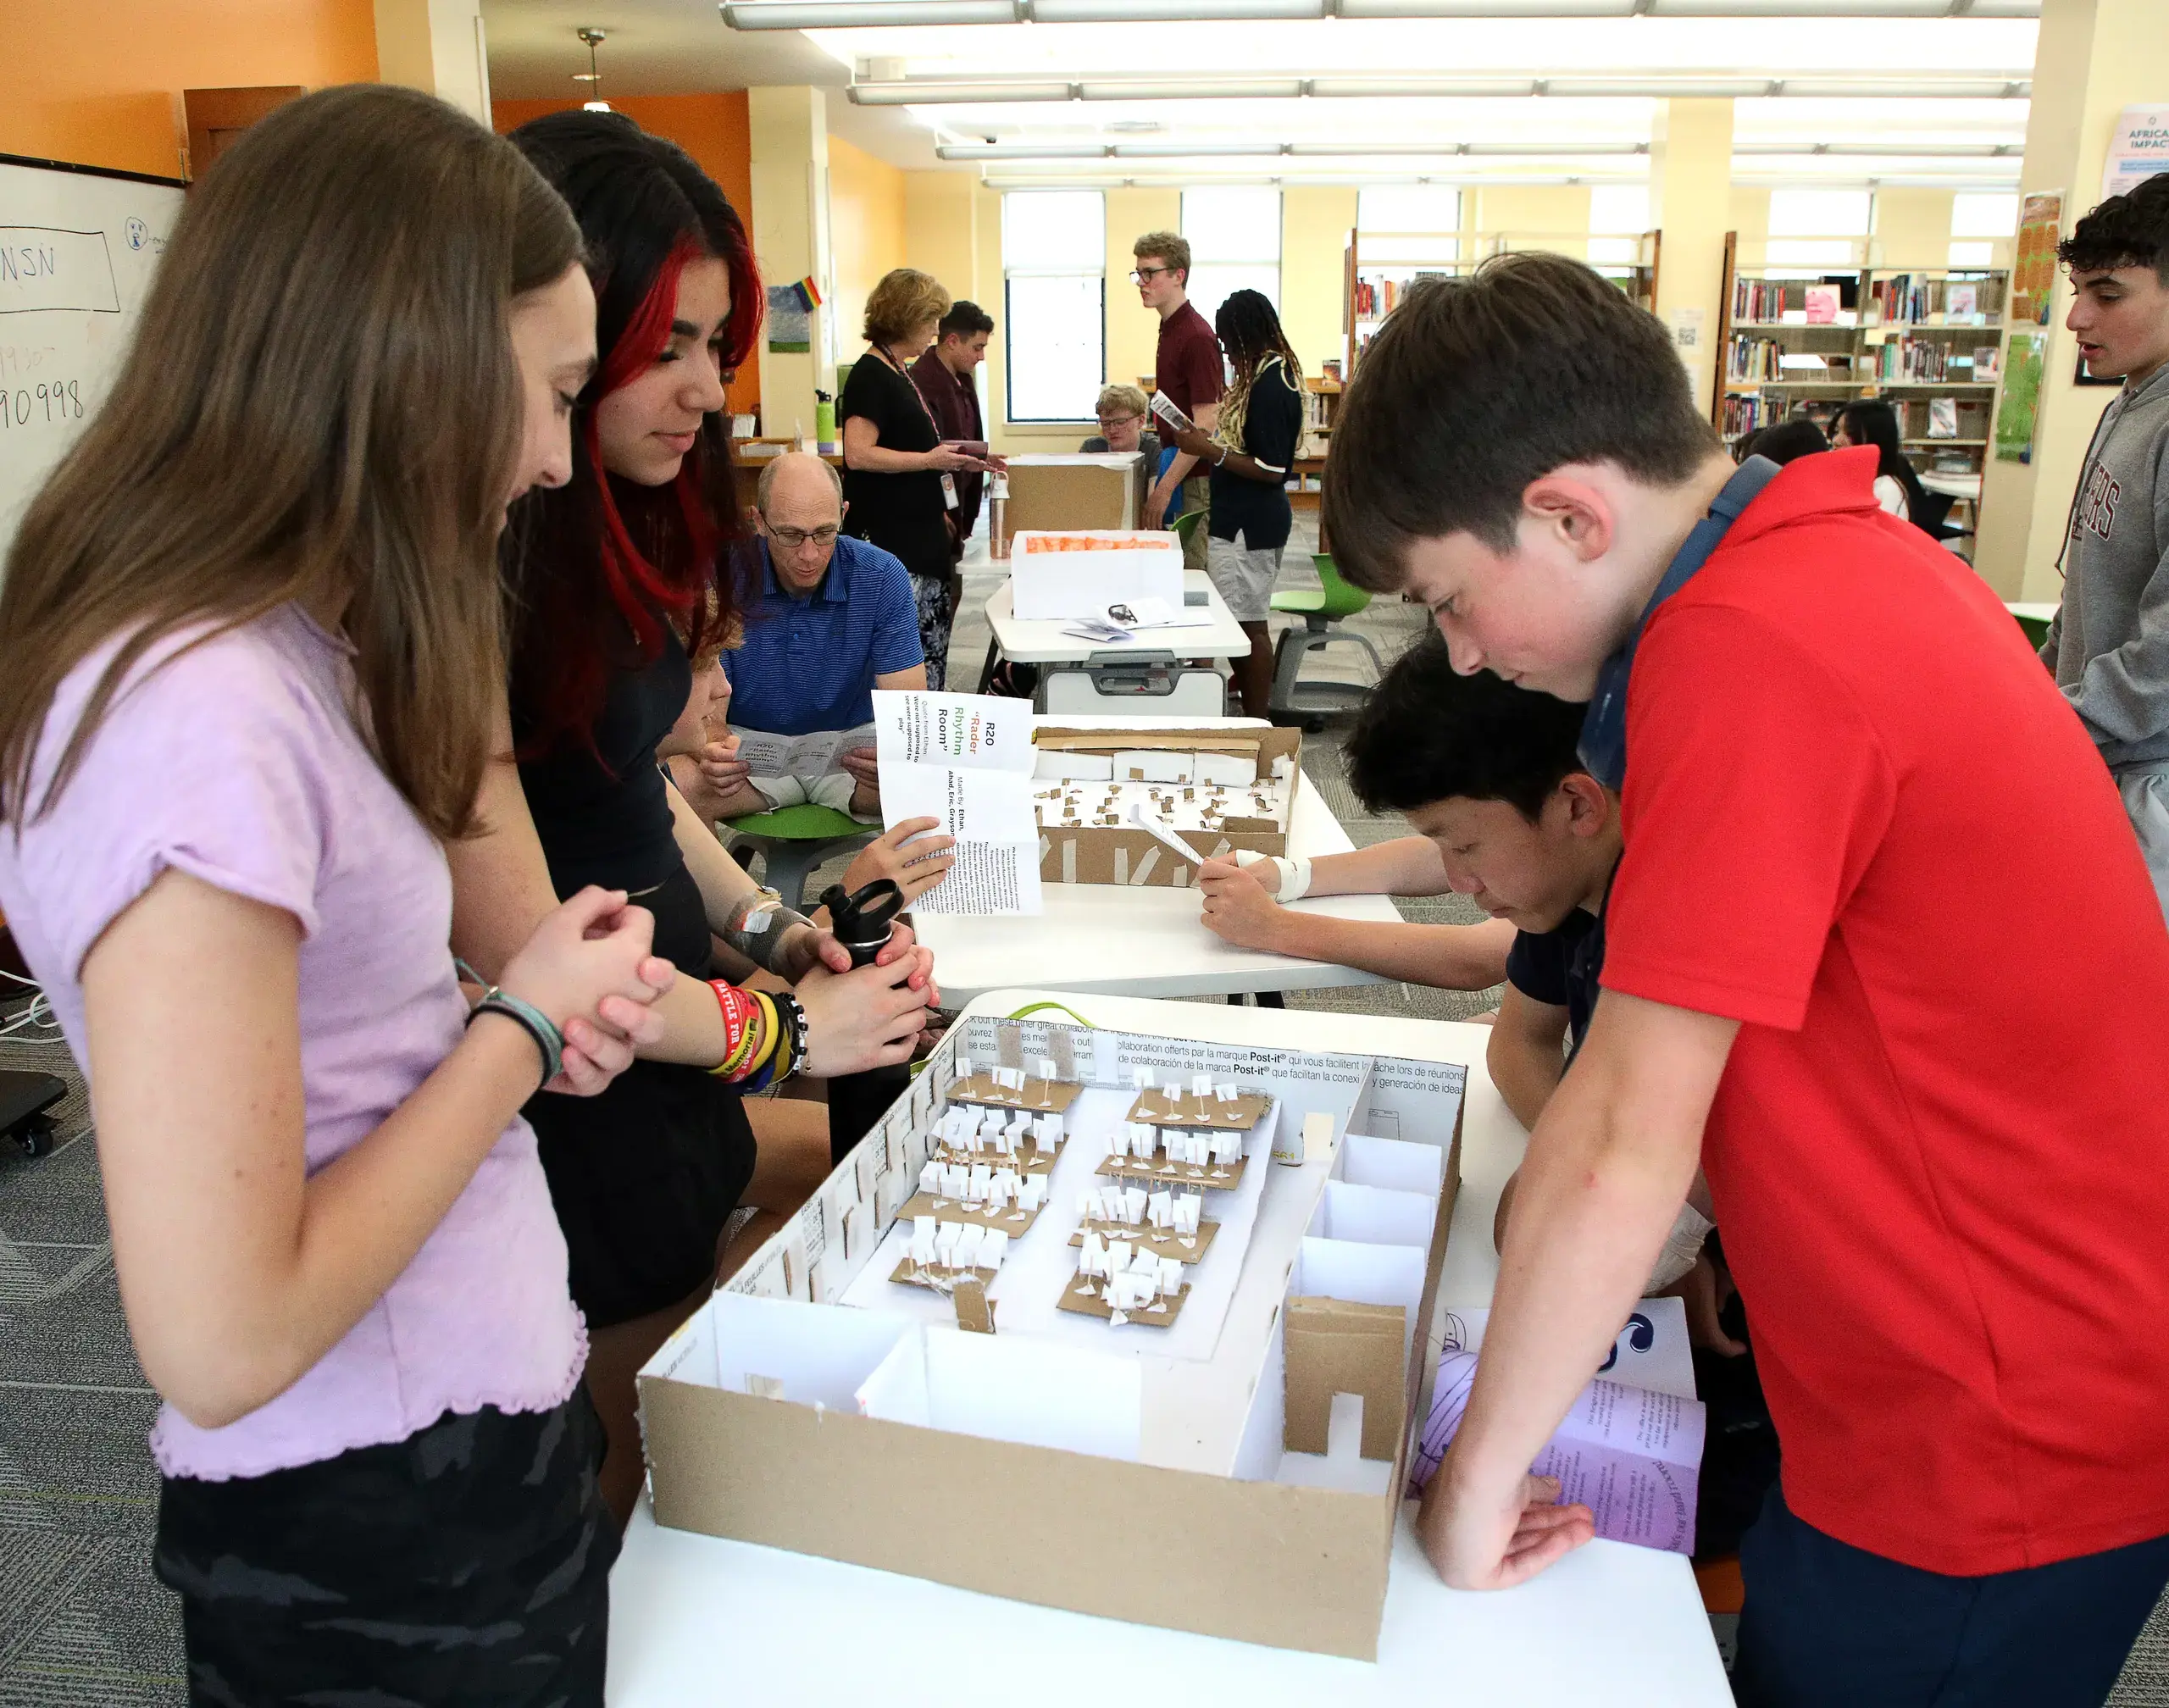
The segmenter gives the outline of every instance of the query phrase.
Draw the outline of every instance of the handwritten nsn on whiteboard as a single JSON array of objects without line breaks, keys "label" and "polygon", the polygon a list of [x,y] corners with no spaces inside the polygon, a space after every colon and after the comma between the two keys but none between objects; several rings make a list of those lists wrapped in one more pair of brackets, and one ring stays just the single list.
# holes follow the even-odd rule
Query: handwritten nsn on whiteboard
[{"label": "handwritten nsn on whiteboard", "polygon": [[0,566],[3,564],[23,509],[102,404],[135,332],[138,311],[184,200],[179,183],[0,157]]}]

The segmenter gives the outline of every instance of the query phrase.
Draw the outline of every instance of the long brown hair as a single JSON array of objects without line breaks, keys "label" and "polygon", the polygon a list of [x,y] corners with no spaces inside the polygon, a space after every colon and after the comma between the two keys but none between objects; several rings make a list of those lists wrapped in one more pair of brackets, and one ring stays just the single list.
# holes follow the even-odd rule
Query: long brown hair
[{"label": "long brown hair", "polygon": [[[103,408],[25,512],[0,585],[0,809],[19,826],[57,800],[131,668],[166,637],[202,625],[193,646],[290,602],[342,612],[366,707],[363,731],[388,777],[439,836],[469,832],[503,666],[496,542],[522,438],[523,392],[509,336],[512,299],[556,280],[582,255],[580,237],[564,203],[510,145],[436,100],[401,87],[367,85],[330,89],[287,104],[251,129],[191,192],[146,301],[136,338]],[[115,635],[121,637],[34,809],[29,797],[41,730],[63,678]]]}]

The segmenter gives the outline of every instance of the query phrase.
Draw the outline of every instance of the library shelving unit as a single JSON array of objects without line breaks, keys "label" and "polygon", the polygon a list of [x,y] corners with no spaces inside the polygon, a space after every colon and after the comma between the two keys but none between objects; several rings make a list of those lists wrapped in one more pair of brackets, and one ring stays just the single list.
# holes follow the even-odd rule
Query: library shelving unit
[{"label": "library shelving unit", "polygon": [[[1736,241],[1728,236],[1718,343],[1720,378],[1712,420],[1730,446],[1762,425],[1804,411],[1825,423],[1844,402],[1881,397],[1898,413],[1903,447],[1920,474],[1947,478],[1962,487],[1980,477],[2000,386],[2010,274],[1998,269],[1773,267],[1748,272],[1736,266]],[[1951,521],[1970,541],[1972,502],[1962,497]]]},{"label": "library shelving unit", "polygon": [[1297,509],[1315,509],[1320,505],[1323,473],[1344,389],[1342,382],[1329,374],[1306,374],[1301,381],[1304,392],[1304,425],[1288,491],[1291,506]]},{"label": "library shelving unit", "polygon": [[[1595,241],[1589,233],[1498,230],[1474,232],[1350,233],[1344,255],[1344,376],[1351,379],[1371,339],[1398,304],[1399,296],[1415,282],[1434,277],[1456,277],[1471,271],[1485,258],[1511,251],[1562,248],[1574,253]],[[1636,253],[1631,260],[1591,263],[1597,272],[1613,280],[1628,296],[1654,313],[1656,296],[1660,234],[1652,230],[1633,240]]]}]

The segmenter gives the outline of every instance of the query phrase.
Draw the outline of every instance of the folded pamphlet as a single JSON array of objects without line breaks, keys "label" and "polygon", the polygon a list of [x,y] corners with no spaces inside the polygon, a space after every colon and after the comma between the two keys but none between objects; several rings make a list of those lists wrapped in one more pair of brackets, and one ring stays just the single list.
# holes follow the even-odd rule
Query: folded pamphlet
[{"label": "folded pamphlet", "polygon": [[1018,700],[945,693],[874,691],[875,738],[885,827],[924,816],[938,819],[941,834],[955,838],[952,868],[944,879],[914,901],[915,910],[930,913],[1020,915],[1042,912],[1038,828],[1032,796],[1035,755],[1029,703]]}]

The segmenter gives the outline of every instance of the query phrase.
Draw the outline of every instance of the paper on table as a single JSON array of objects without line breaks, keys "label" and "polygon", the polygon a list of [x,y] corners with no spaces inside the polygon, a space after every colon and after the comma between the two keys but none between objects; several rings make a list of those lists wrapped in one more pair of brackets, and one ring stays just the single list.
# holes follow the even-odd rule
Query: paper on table
[{"label": "paper on table", "polygon": [[841,770],[840,757],[844,751],[875,746],[875,725],[868,724],[848,730],[810,732],[795,737],[731,725],[732,733],[739,738],[738,758],[748,765],[753,776],[817,777]]},{"label": "paper on table", "polygon": [[[1599,1536],[1667,1551],[1693,1552],[1699,1474],[1706,1426],[1706,1409],[1698,1400],[1599,1378],[1587,1386],[1531,1467],[1533,1474],[1560,1478],[1562,1502],[1589,1506]],[[1420,1488],[1435,1470],[1462,1420],[1475,1378],[1478,1353],[1456,1350],[1441,1356],[1430,1407],[1423,1425],[1411,1470],[1412,1488]]]},{"label": "paper on table", "polygon": [[952,868],[942,882],[918,898],[916,910],[928,913],[987,915],[1036,914],[1043,911],[1036,818],[1031,794],[1034,763],[1029,716],[1019,702],[972,696],[878,691],[874,696],[883,818],[889,829],[907,819],[930,817],[939,821],[939,833],[956,838]]}]

